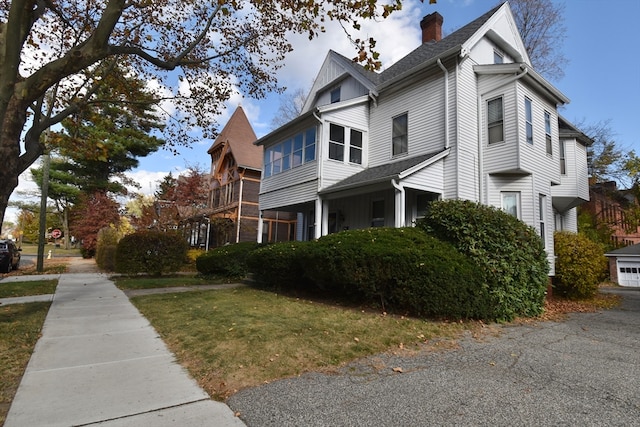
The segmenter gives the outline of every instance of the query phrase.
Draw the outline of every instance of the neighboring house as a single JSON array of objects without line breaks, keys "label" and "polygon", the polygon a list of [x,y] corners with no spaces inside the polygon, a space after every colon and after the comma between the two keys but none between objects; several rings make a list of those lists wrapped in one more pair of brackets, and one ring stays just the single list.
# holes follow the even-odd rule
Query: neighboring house
[{"label": "neighboring house", "polygon": [[612,251],[605,254],[609,260],[609,272],[611,281],[615,282],[622,286],[635,287],[640,287],[640,244],[635,244]]},{"label": "neighboring house", "polygon": [[329,52],[316,78],[301,116],[255,142],[264,148],[264,163],[259,202],[261,212],[274,209],[299,213],[299,240],[310,240],[339,230],[380,226],[410,226],[423,215],[430,201],[441,199],[466,199],[502,208],[537,229],[543,237],[553,276],[554,272],[553,232],[555,227],[577,232],[576,206],[588,200],[588,188],[585,137],[558,115],[557,107],[570,101],[532,68],[509,7],[506,2],[443,39],[441,33],[443,18],[436,12],[421,20],[423,44],[381,73],[370,72],[334,51]]},{"label": "neighboring house", "polygon": [[638,208],[634,195],[627,190],[618,190],[615,180],[610,182],[597,183],[590,186],[590,201],[581,206],[581,210],[588,212],[593,219],[593,225],[597,228],[605,227],[611,235],[611,245],[615,247],[625,246],[640,243],[640,229],[634,213]]},{"label": "neighboring house", "polygon": [[[229,243],[255,241],[258,229],[258,196],[260,184],[262,161],[262,149],[253,144],[257,138],[242,108],[238,107],[207,152],[211,157],[210,191],[208,205],[202,216],[193,222],[192,241],[199,242],[199,246],[214,247]],[[290,240],[295,239],[296,214],[269,211],[263,214],[263,222],[266,226],[267,232],[263,237],[263,241]]]}]

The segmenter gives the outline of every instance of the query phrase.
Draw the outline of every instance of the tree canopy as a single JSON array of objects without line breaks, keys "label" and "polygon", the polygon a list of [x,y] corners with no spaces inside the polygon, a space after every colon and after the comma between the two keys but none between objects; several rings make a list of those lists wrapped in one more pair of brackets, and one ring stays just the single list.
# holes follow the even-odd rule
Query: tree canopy
[{"label": "tree canopy", "polygon": [[[106,96],[102,88],[115,68],[136,75],[157,89],[154,96],[157,101],[172,100],[163,106],[168,119],[165,134],[169,144],[175,147],[187,143],[189,130],[194,126],[200,127],[205,137],[214,137],[217,126],[214,119],[237,87],[254,98],[279,89],[274,75],[285,55],[293,49],[286,37],[292,33],[306,34],[312,39],[324,30],[324,23],[329,20],[340,22],[348,36],[363,20],[384,18],[402,7],[402,0],[389,2],[333,0],[313,1],[218,0],[203,2],[196,0],[103,0],[94,2],[25,0],[19,1],[0,0],[0,156],[6,161],[0,171],[0,224],[4,216],[9,197],[18,183],[18,176],[40,156],[45,148],[41,135],[47,129],[78,112],[87,104],[124,102],[120,97]],[[356,59],[373,69],[379,67],[374,39],[352,39]]]}]

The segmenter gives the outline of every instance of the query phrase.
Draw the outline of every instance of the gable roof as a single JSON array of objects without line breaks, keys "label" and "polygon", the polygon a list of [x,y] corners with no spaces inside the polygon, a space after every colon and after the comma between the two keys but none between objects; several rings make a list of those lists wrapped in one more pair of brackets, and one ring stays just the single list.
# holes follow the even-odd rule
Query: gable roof
[{"label": "gable roof", "polygon": [[241,106],[238,106],[214,142],[212,146],[208,149],[207,153],[211,154],[216,148],[224,143],[228,143],[231,152],[238,166],[257,170],[261,170],[262,166],[262,148],[258,147],[253,144],[257,137]]},{"label": "gable roof", "polygon": [[640,256],[640,244],[633,244],[635,245],[631,245],[618,249],[605,253],[605,256]]},{"label": "gable roof", "polygon": [[400,178],[404,173],[408,174],[416,167],[420,168],[427,166],[437,159],[447,155],[450,151],[447,149],[418,156],[408,158],[398,161],[381,165],[376,167],[368,168],[337,183],[321,191],[321,194],[331,193],[343,190],[390,180]]}]

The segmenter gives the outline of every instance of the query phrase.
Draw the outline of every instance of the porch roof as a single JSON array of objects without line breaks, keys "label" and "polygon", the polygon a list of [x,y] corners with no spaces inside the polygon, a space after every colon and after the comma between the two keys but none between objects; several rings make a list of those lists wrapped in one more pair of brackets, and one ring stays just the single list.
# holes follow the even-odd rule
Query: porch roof
[{"label": "porch roof", "polygon": [[319,192],[321,194],[327,194],[349,189],[373,184],[400,178],[405,175],[413,169],[419,170],[429,165],[434,161],[448,154],[448,149],[408,158],[394,162],[366,169],[339,182]]}]

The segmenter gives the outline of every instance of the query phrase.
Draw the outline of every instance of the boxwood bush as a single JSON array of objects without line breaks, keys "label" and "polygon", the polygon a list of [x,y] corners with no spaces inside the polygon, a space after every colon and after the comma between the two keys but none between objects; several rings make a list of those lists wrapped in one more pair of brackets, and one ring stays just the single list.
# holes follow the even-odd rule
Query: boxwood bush
[{"label": "boxwood bush", "polygon": [[173,232],[166,232],[148,230],[137,232],[124,237],[119,241],[116,252],[116,272],[126,274],[148,273],[154,275],[160,275],[164,273],[179,271],[186,261],[186,253],[188,249],[188,244],[180,234]]},{"label": "boxwood bush", "polygon": [[556,232],[554,236],[555,240],[556,268],[554,283],[555,290],[558,294],[572,299],[591,298],[597,293],[599,283],[606,277],[608,262],[602,247],[581,234],[566,232]]},{"label": "boxwood bush", "polygon": [[254,282],[260,286],[273,290],[279,291],[284,290],[295,290],[308,287],[309,283],[305,271],[304,256],[309,245],[315,244],[315,242],[308,242],[292,241],[290,242],[282,242],[265,245],[248,254],[247,263],[249,270],[253,275]]},{"label": "boxwood bush", "polygon": [[469,201],[457,200],[446,200],[432,203],[425,217],[416,225],[439,239],[450,242],[461,252],[473,260],[484,274],[489,295],[489,303],[490,317],[499,320],[511,320],[518,316],[537,316],[543,311],[545,292],[547,288],[549,267],[546,253],[537,231],[523,222],[499,209]]},{"label": "boxwood bush", "polygon": [[260,245],[254,242],[243,242],[222,246],[211,250],[199,256],[196,260],[196,267],[199,273],[206,275],[215,275],[232,278],[241,278],[248,274],[247,260],[248,254],[258,248]]}]

